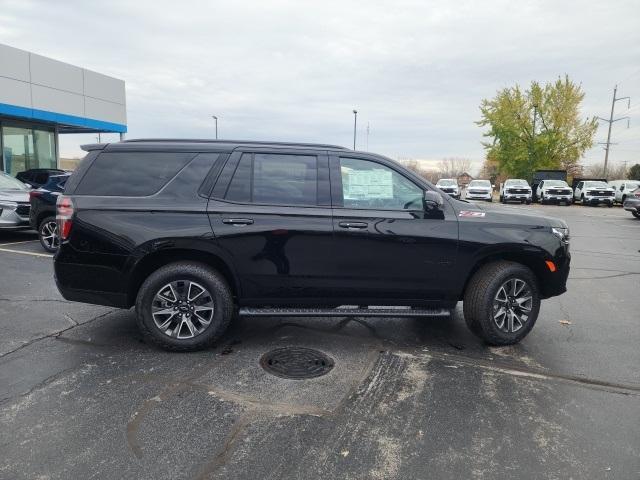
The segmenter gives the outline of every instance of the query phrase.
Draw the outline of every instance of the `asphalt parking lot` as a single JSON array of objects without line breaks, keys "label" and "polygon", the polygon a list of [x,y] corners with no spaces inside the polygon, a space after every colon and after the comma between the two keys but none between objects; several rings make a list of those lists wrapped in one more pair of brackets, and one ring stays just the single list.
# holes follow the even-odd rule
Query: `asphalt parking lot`
[{"label": "asphalt parking lot", "polygon": [[[166,353],[141,342],[132,312],[65,302],[52,282],[52,261],[30,233],[0,234],[0,421],[0,479],[138,478],[303,478],[404,479],[515,478],[640,479],[640,222],[620,208],[490,205],[488,209],[530,209],[566,219],[571,229],[572,269],[567,294],[545,301],[535,329],[519,346],[488,348],[466,330],[460,303],[454,318],[420,319],[260,319],[239,319],[214,349],[190,354]],[[319,349],[336,361],[330,374],[309,380],[291,380],[269,375],[258,362],[269,349],[292,345]]]}]

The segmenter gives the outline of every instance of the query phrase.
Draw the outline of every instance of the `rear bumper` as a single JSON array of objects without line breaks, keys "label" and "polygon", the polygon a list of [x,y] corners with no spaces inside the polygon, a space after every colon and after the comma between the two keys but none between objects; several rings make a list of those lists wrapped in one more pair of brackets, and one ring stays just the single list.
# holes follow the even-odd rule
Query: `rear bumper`
[{"label": "rear bumper", "polygon": [[63,298],[70,301],[122,308],[129,308],[127,295],[122,293],[91,291],[66,287],[61,284],[54,273],[55,282],[57,287]]}]

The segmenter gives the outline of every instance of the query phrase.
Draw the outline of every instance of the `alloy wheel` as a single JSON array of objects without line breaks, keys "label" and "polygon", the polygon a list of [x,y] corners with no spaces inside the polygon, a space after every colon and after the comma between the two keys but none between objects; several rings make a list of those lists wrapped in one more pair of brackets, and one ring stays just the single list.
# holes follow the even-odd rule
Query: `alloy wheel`
[{"label": "alloy wheel", "polygon": [[153,320],[157,328],[169,337],[177,339],[188,339],[196,337],[205,331],[213,319],[215,307],[213,297],[209,291],[200,284],[189,280],[177,280],[163,286],[157,292],[153,299],[151,308]]},{"label": "alloy wheel", "polygon": [[496,294],[494,298],[492,314],[494,323],[499,330],[506,333],[515,333],[525,326],[531,314],[533,306],[533,294],[531,288],[527,282],[518,278],[511,278],[503,283]]},{"label": "alloy wheel", "polygon": [[48,248],[52,250],[57,250],[59,246],[59,240],[58,229],[56,221],[48,221],[41,226],[40,233],[41,239],[44,244]]}]

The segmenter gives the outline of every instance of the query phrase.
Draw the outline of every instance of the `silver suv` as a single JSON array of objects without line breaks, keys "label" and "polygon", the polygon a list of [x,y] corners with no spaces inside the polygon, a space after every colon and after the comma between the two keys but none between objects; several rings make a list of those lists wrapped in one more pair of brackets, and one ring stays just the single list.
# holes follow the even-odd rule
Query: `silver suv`
[{"label": "silver suv", "polygon": [[0,172],[0,230],[13,230],[17,229],[30,228],[29,219],[30,208],[29,197],[29,188],[23,183],[4,172]]}]

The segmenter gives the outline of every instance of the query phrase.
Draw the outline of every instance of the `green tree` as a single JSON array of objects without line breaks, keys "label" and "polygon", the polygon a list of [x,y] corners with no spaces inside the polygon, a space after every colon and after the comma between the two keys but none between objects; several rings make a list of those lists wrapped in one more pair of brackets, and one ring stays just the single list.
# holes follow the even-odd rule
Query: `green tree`
[{"label": "green tree", "polygon": [[528,90],[524,91],[518,86],[502,89],[493,99],[481,101],[480,109],[482,117],[476,124],[489,129],[483,134],[492,141],[482,142],[487,152],[487,157],[497,160],[500,173],[511,177],[531,178],[533,171],[539,169],[566,169],[571,176],[579,167],[578,162],[586,150],[592,147],[597,125],[596,119],[580,119],[580,105],[585,95],[581,88],[566,76],[543,86],[534,81]]},{"label": "green tree", "polygon": [[640,180],[640,164],[634,164],[629,170],[628,175],[628,179],[633,180]]}]

